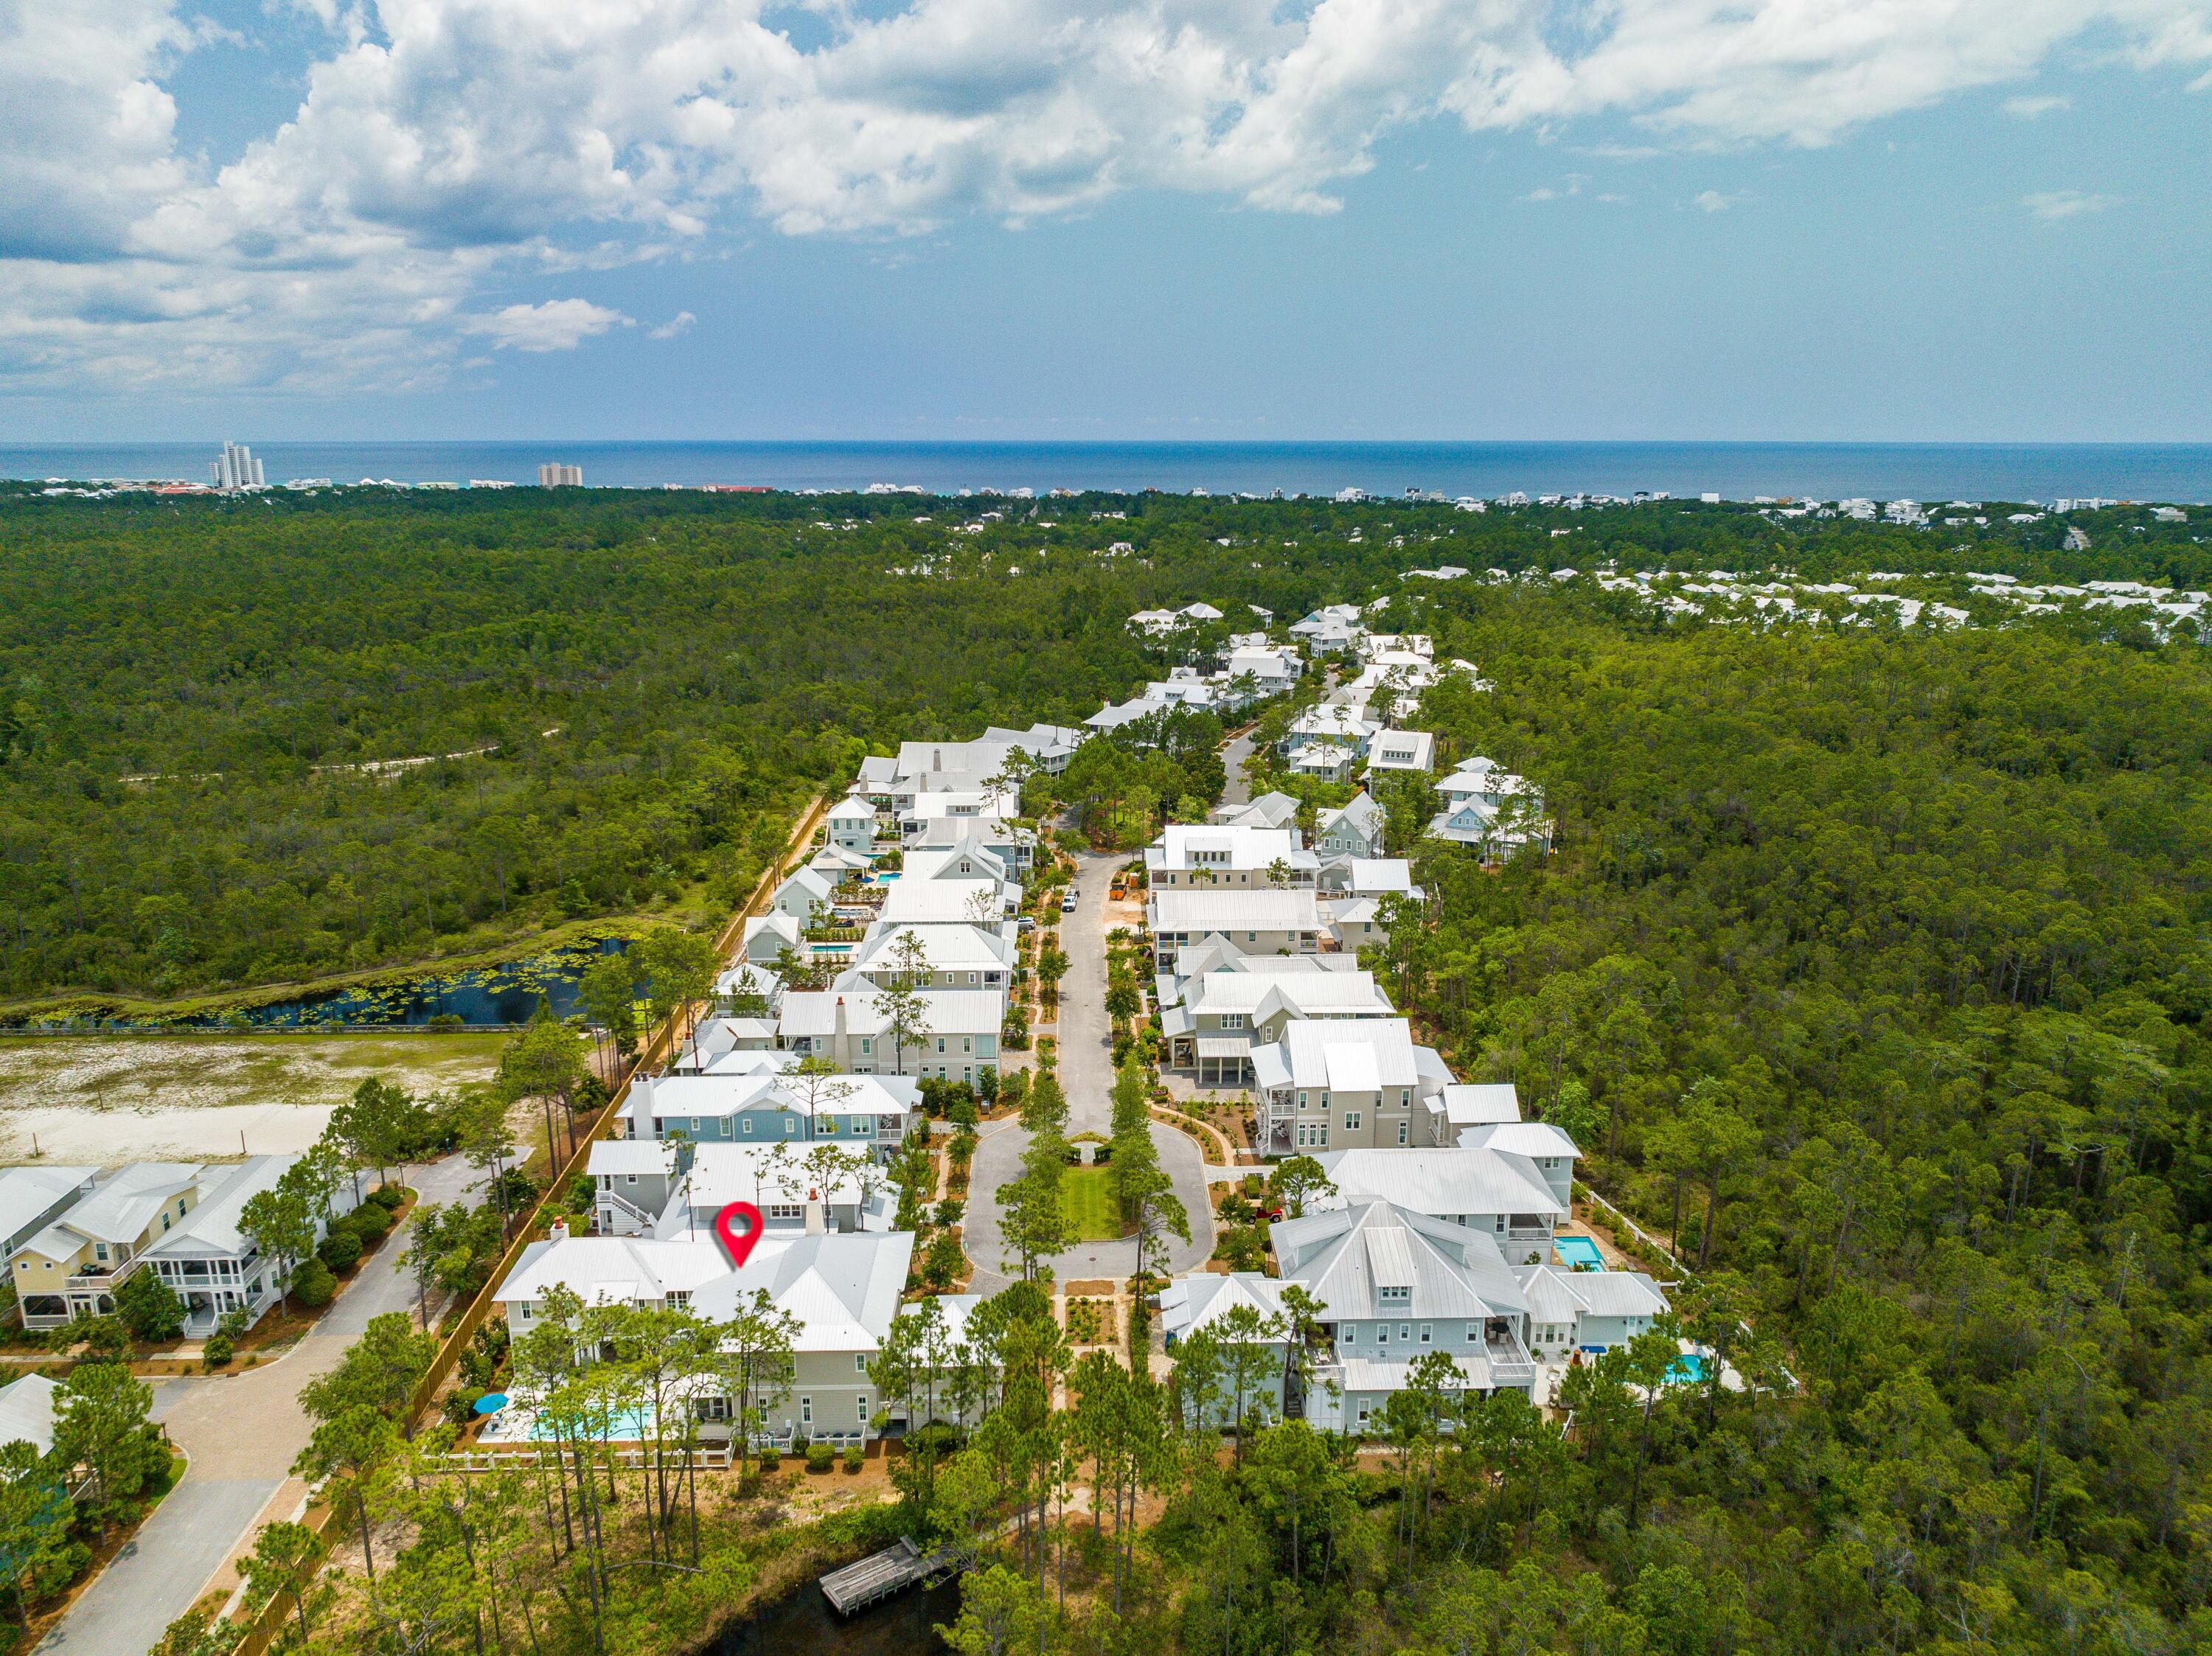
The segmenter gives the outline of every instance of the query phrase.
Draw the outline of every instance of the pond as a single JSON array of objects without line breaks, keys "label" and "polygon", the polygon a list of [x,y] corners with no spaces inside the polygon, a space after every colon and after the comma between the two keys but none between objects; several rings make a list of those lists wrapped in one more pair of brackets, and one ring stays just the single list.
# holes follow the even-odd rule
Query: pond
[{"label": "pond", "polygon": [[933,1630],[938,1623],[951,1624],[959,1613],[960,1591],[957,1577],[929,1589],[915,1588],[869,1607],[849,1618],[838,1617],[816,1583],[810,1581],[786,1598],[764,1606],[725,1630],[700,1656],[936,1656],[948,1648]]},{"label": "pond", "polygon": [[628,947],[624,937],[604,937],[582,941],[515,961],[450,973],[356,986],[168,1021],[94,1017],[71,1021],[72,1026],[126,1031],[134,1028],[309,1028],[322,1025],[383,1028],[425,1028],[435,1018],[475,1028],[525,1024],[547,1003],[556,1017],[577,1010],[576,985],[593,961]]}]

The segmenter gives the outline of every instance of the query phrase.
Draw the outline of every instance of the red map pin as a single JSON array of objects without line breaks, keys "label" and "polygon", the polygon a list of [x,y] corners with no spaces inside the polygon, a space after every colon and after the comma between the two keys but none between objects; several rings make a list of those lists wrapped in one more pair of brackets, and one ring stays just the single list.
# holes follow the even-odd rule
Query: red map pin
[{"label": "red map pin", "polygon": [[716,1216],[714,1227],[734,1269],[741,1269],[763,1233],[765,1222],[759,1210],[751,1203],[740,1200],[729,1203]]}]

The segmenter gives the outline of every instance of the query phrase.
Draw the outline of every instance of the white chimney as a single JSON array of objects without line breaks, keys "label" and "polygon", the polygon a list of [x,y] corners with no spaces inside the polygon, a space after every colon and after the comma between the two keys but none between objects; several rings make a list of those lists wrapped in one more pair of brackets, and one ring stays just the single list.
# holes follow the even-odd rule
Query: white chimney
[{"label": "white chimney", "polygon": [[805,1210],[805,1232],[810,1235],[825,1234],[827,1229],[824,1206],[818,1189],[810,1189]]},{"label": "white chimney", "polygon": [[549,1230],[549,1237],[550,1240],[556,1243],[568,1240],[570,1234],[566,1218],[557,1218],[552,1222]]}]

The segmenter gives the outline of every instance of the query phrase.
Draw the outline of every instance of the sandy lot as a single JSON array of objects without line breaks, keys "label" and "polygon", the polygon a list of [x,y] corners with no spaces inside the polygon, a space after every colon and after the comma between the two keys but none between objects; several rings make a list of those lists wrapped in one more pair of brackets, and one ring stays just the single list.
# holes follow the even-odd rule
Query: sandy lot
[{"label": "sandy lot", "polygon": [[0,1039],[0,1163],[21,1162],[35,1156],[104,1165],[137,1159],[203,1160],[303,1149],[319,1136],[330,1113],[366,1076],[381,1075],[420,1094],[490,1077],[506,1034],[417,1034],[335,1036],[114,1036]]}]

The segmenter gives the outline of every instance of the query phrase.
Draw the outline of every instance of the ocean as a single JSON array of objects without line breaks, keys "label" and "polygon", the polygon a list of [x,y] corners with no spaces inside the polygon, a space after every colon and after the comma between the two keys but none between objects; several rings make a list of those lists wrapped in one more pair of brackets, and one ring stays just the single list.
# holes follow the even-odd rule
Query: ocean
[{"label": "ocean", "polygon": [[[264,440],[250,430],[228,434],[252,446],[272,485],[293,479],[534,482],[541,461],[580,464],[586,486],[739,485],[787,489],[852,490],[874,485],[916,486],[934,494],[1011,488],[1329,494],[1351,487],[1388,496],[1411,489],[1490,498],[1510,493],[1668,491],[1680,498],[1711,491],[1733,500],[1763,495],[2018,500],[2088,497],[2193,504],[2212,500],[2212,445],[2072,445],[1589,442],[1486,443],[353,442],[320,443]],[[0,476],[20,478],[170,478],[205,482],[221,440],[203,444],[0,445]]]}]

